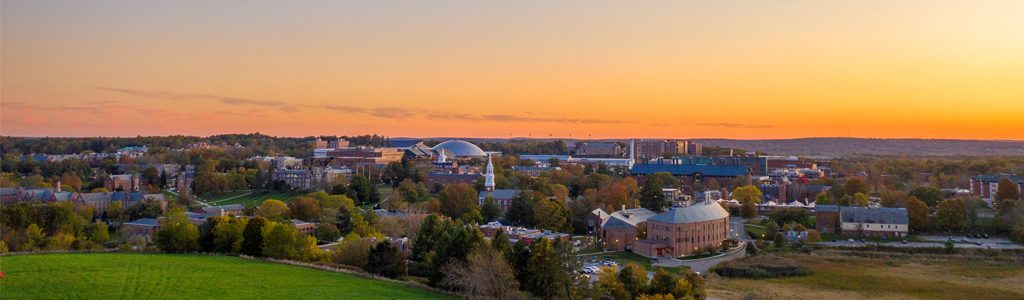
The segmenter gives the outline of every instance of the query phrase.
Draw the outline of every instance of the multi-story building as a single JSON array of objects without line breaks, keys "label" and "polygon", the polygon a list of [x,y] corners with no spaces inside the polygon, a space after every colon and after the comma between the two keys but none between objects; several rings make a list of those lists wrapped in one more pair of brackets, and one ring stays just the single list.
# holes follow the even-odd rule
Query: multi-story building
[{"label": "multi-story building", "polygon": [[692,254],[704,249],[713,248],[717,250],[728,237],[729,229],[729,213],[720,205],[714,202],[707,202],[685,207],[677,207],[665,212],[649,218],[646,223],[647,233],[647,239],[637,241],[632,249],[634,253],[647,257],[678,257]]},{"label": "multi-story building", "polygon": [[511,204],[513,199],[518,196],[521,192],[521,190],[509,189],[497,189],[493,190],[487,190],[479,192],[478,197],[478,205],[482,208],[487,198],[493,199],[497,204],[503,213],[507,211]]},{"label": "multi-story building", "polygon": [[597,157],[618,157],[622,156],[622,147],[618,144],[614,142],[583,142],[578,149],[578,154],[582,156]]},{"label": "multi-story building", "polygon": [[120,175],[110,175],[104,179],[104,186],[107,190],[112,191],[136,191],[140,190],[140,186],[141,178],[138,174],[122,174]]},{"label": "multi-story building", "polygon": [[308,190],[313,188],[314,179],[311,170],[300,170],[278,169],[272,174],[272,181],[279,181],[283,182],[292,188],[298,190]]},{"label": "multi-story building", "polygon": [[553,166],[513,166],[513,171],[519,174],[523,174],[534,178],[538,177],[545,172],[559,170],[561,170],[561,167]]},{"label": "multi-story building", "polygon": [[338,166],[354,167],[360,164],[378,164],[383,165],[392,162],[400,161],[405,154],[405,150],[398,148],[383,148],[361,147],[347,147],[345,148],[327,149],[314,154],[314,165],[328,164]]},{"label": "multi-story building", "polygon": [[116,202],[120,202],[123,208],[126,208],[137,204],[145,200],[157,201],[165,211],[167,207],[167,199],[165,195],[161,194],[146,194],[142,192],[134,192],[116,191],[114,192],[92,193],[82,193],[77,196],[74,202],[76,206],[92,208],[93,213],[97,216],[101,216],[105,213],[112,203]]},{"label": "multi-story building", "polygon": [[667,154],[687,154],[688,142],[675,140],[634,140],[632,146],[636,148],[632,150],[633,155],[635,155],[634,159],[639,160],[647,160],[662,157]]},{"label": "multi-story building", "polygon": [[637,239],[638,228],[644,225],[647,219],[655,215],[655,213],[645,208],[640,208],[624,209],[611,213],[600,226],[601,233],[600,237],[605,250],[621,250],[632,249],[633,244]]},{"label": "multi-story building", "polygon": [[692,142],[688,142],[686,146],[686,150],[685,154],[697,156],[702,156],[702,144],[700,143]]},{"label": "multi-story building", "polygon": [[831,205],[817,205],[815,209],[816,226],[821,233],[838,233],[850,236],[897,237],[906,237],[909,231],[909,221],[907,212],[905,208],[892,208],[846,207]]},{"label": "multi-story building", "polygon": [[970,179],[970,190],[971,194],[980,197],[991,206],[998,205],[997,201],[1001,199],[995,199],[999,186],[1000,181],[1004,178],[1008,178],[1012,182],[1017,183],[1017,189],[1021,196],[1020,200],[1024,200],[1024,177],[1007,175],[993,174],[987,175],[979,175],[975,176]]}]

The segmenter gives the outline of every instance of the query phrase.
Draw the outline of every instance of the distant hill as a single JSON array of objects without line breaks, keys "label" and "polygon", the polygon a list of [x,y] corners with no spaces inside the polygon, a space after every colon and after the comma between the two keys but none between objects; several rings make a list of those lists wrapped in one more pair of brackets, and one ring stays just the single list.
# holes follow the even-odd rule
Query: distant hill
[{"label": "distant hill", "polygon": [[798,138],[796,139],[736,140],[730,139],[697,139],[695,140],[706,145],[729,148],[735,148],[759,151],[777,155],[794,155],[824,157],[840,157],[860,155],[919,155],[942,156],[965,155],[969,156],[988,155],[1024,155],[1024,141],[953,140],[949,139],[879,139],[857,138]]}]

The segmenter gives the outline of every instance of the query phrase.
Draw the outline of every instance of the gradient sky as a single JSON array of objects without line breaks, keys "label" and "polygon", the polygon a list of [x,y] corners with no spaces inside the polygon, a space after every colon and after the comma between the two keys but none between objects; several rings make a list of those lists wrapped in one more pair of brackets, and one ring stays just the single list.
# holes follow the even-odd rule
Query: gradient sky
[{"label": "gradient sky", "polygon": [[0,134],[23,136],[117,136],[259,132],[283,136],[336,135],[378,133],[393,136],[554,137],[666,137],[783,138],[817,136],[1024,139],[1024,1],[423,1],[3,1],[0,5]]}]

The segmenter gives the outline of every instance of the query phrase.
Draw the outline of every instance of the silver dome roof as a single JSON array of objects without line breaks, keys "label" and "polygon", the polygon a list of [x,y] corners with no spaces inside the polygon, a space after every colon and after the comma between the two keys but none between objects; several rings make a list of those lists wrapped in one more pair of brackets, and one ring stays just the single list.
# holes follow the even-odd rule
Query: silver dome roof
[{"label": "silver dome roof", "polygon": [[435,151],[439,151],[442,149],[458,157],[486,157],[486,153],[479,147],[471,143],[461,140],[449,140],[441,143],[432,148]]}]

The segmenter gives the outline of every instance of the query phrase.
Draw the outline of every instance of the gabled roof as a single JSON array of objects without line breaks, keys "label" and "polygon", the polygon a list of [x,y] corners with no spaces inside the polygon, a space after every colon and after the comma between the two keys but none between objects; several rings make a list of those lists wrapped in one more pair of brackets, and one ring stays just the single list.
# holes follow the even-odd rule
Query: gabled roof
[{"label": "gabled roof", "polygon": [[139,219],[124,223],[124,225],[132,225],[143,226],[154,227],[159,225],[159,221],[157,219],[151,218],[142,218],[140,219]]},{"label": "gabled roof", "polygon": [[592,214],[598,217],[602,220],[603,220],[607,219],[610,215],[602,209],[598,208],[590,212]]},{"label": "gabled roof", "polygon": [[815,212],[838,212],[840,208],[836,205],[817,205],[815,208]]},{"label": "gabled roof", "polygon": [[674,224],[698,222],[728,218],[729,214],[726,210],[716,203],[707,204],[697,204],[686,207],[675,207],[671,210],[660,214],[648,220]]},{"label": "gabled roof", "polygon": [[886,207],[880,208],[852,207],[840,207],[840,218],[841,222],[861,223],[894,224],[908,224],[908,215],[905,208],[890,208]]},{"label": "gabled roof", "polygon": [[489,196],[495,199],[509,199],[513,198],[517,196],[521,193],[521,190],[511,189],[497,189],[492,191],[481,191],[479,194],[479,198],[483,199]]},{"label": "gabled roof", "polygon": [[611,213],[601,226],[601,228],[607,228],[611,229],[618,228],[635,228],[641,223],[646,221],[650,218],[655,215],[655,213],[645,208],[633,208],[631,209],[622,210]]},{"label": "gabled roof", "polygon": [[648,175],[660,172],[667,172],[675,176],[692,176],[699,173],[705,176],[730,177],[742,176],[748,174],[748,170],[745,166],[725,165],[692,165],[670,164],[640,164],[632,166],[631,173],[637,175]]}]

